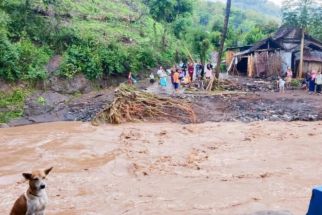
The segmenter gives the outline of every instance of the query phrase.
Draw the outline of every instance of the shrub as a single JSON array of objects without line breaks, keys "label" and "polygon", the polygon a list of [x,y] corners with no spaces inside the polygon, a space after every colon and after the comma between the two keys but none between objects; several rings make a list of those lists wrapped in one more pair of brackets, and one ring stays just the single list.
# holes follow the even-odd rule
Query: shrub
[{"label": "shrub", "polygon": [[0,32],[0,78],[9,81],[16,81],[22,79],[22,80],[35,81],[40,79],[44,79],[46,76],[45,64],[48,62],[50,56],[48,53],[48,51],[43,48],[39,48],[34,45],[31,41],[27,40],[23,40],[18,43],[14,44],[10,43],[8,39],[5,34]]},{"label": "shrub", "polygon": [[57,51],[60,53],[67,49],[70,46],[74,44],[79,44],[81,43],[81,39],[79,37],[79,32],[77,32],[73,29],[65,27],[61,27],[58,31],[51,36],[50,41],[50,42],[55,49]]},{"label": "shrub", "polygon": [[45,66],[48,62],[50,58],[49,49],[44,48],[40,47],[36,47],[30,40],[22,40],[17,44],[17,48],[19,53],[19,59],[17,63],[18,63],[19,71],[21,71],[20,78],[24,80],[32,81],[41,80],[45,79],[47,77],[47,73],[45,67]]},{"label": "shrub", "polygon": [[[169,49],[165,51],[160,53],[159,57],[158,58],[158,63],[162,65],[169,66],[173,64],[174,62],[175,57],[176,53],[174,51],[173,53],[171,49]],[[187,62],[187,58],[183,55],[180,55],[179,57],[182,61]],[[178,62],[180,62],[179,60]]]},{"label": "shrub", "polygon": [[40,95],[37,99],[37,103],[40,105],[45,106],[47,102],[45,98],[41,96]]},{"label": "shrub", "polygon": [[60,68],[60,74],[65,77],[71,78],[78,73],[83,73],[88,79],[93,80],[100,78],[104,75],[108,76],[113,75],[121,75],[130,71],[135,74],[145,69],[150,69],[157,66],[158,63],[165,65],[169,65],[173,63],[174,53],[170,50],[165,51],[157,55],[157,51],[151,47],[146,45],[139,46],[139,45],[126,48],[122,45],[114,42],[108,45],[96,44],[93,42],[87,42],[77,45],[72,46],[64,53],[64,60]]},{"label": "shrub", "polygon": [[0,107],[3,111],[0,112],[0,123],[6,123],[13,119],[20,117],[24,114],[23,113],[24,102],[28,92],[18,89],[10,93],[0,93]]},{"label": "shrub", "polygon": [[301,87],[301,81],[297,79],[292,79],[291,83],[290,84],[292,87],[297,88]]},{"label": "shrub", "polygon": [[88,45],[72,45],[67,51],[64,55],[64,60],[62,65],[61,66],[60,70],[60,74],[65,77],[70,78],[74,76],[75,74],[79,73],[83,73],[88,79],[93,80],[98,78],[102,76],[103,72],[102,66],[100,57],[96,50]]},{"label": "shrub", "polygon": [[124,73],[125,71],[129,69],[128,63],[127,61],[128,57],[127,50],[121,46],[115,43],[112,43],[106,47],[100,48],[98,52],[102,59],[102,65],[104,72],[105,75],[120,74]]},{"label": "shrub", "polygon": [[154,50],[150,47],[145,46],[139,47],[141,46],[137,46],[129,49],[129,66],[132,72],[136,73],[144,69],[149,69],[155,67],[157,64],[158,58],[157,60],[157,55],[155,54],[155,50]]},{"label": "shrub", "polygon": [[20,73],[17,64],[19,58],[19,54],[16,48],[13,44],[11,44],[7,37],[5,32],[4,31],[0,32],[0,78],[3,78],[4,80],[11,81],[17,80],[20,76]]}]

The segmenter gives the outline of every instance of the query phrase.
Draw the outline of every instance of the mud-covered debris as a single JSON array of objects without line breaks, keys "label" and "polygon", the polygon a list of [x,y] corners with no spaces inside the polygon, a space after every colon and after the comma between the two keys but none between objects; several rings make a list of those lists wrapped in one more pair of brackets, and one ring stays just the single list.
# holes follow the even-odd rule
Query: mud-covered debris
[{"label": "mud-covered debris", "polygon": [[123,84],[116,91],[114,101],[106,106],[103,110],[96,115],[96,117],[91,121],[95,125],[105,122],[115,124],[140,120],[140,121],[149,120],[160,120],[165,119],[173,121],[179,121],[183,122],[192,123],[196,121],[195,114],[190,104],[186,101],[173,98],[169,97],[162,97],[136,89],[135,87]]}]

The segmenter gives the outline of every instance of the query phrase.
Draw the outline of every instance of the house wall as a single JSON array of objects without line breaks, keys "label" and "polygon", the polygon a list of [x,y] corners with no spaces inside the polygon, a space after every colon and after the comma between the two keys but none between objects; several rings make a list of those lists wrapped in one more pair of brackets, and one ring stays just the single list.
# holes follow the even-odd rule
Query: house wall
[{"label": "house wall", "polygon": [[306,74],[307,72],[311,72],[313,70],[317,71],[321,71],[322,73],[322,63],[320,62],[306,62],[305,60],[304,65],[304,69],[303,73]]},{"label": "house wall", "polygon": [[292,52],[282,51],[280,53],[283,63],[282,61],[282,72],[286,72],[287,68],[287,67],[291,67],[292,65]]},{"label": "house wall", "polygon": [[289,49],[293,49],[299,46],[301,44],[297,43],[283,43],[283,45],[286,49],[291,50]]}]

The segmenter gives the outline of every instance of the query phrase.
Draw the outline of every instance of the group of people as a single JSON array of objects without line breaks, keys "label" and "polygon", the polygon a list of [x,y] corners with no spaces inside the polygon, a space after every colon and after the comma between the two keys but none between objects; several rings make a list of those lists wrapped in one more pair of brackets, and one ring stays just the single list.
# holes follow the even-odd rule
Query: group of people
[{"label": "group of people", "polygon": [[[311,72],[307,72],[304,79],[303,80],[302,85],[302,89],[307,89],[310,95],[316,93],[319,95],[321,94],[322,88],[322,76],[321,71],[312,70]],[[290,88],[293,76],[293,73],[290,67],[289,66],[286,72],[286,76],[285,81],[283,77],[279,76],[278,84],[279,86],[279,91],[283,93],[285,92],[285,88]]]},{"label": "group of people", "polygon": [[321,71],[318,71],[314,70],[310,72],[307,72],[304,81],[303,85],[307,90],[308,88],[309,94],[313,94],[316,93],[319,95],[321,94],[322,86],[322,76]]},{"label": "group of people", "polygon": [[[174,90],[178,91],[179,87],[182,86],[191,86],[192,81],[197,81],[198,85],[198,87],[202,88],[203,86],[203,80],[206,79],[210,80],[212,78],[213,74],[213,68],[212,64],[208,63],[207,65],[204,65],[200,63],[196,63],[191,62],[187,63],[180,63],[179,65],[175,65],[171,68],[166,70],[161,66],[157,72],[157,76],[159,79],[159,84],[162,88],[166,88],[170,83],[167,83],[171,81],[171,85],[172,85]],[[150,82],[153,83],[156,81],[154,73],[150,73]]]}]

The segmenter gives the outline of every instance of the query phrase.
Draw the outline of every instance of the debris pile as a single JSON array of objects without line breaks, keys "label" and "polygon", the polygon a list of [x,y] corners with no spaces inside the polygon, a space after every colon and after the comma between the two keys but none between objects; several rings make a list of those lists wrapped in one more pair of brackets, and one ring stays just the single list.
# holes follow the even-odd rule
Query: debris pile
[{"label": "debris pile", "polygon": [[137,121],[152,120],[163,120],[180,121],[188,123],[194,123],[196,120],[195,114],[190,104],[182,100],[170,98],[171,97],[161,97],[156,95],[141,91],[132,86],[122,84],[115,92],[114,101],[106,106],[102,111],[101,110],[91,122],[95,125],[102,123],[120,124],[120,123]]},{"label": "debris pile", "polygon": [[273,80],[260,80],[252,79],[241,77],[237,78],[239,79],[227,79],[215,80],[212,90],[220,90],[233,91],[254,92],[273,92],[278,90],[277,87],[277,82]]}]

